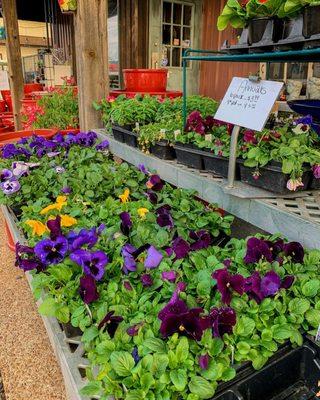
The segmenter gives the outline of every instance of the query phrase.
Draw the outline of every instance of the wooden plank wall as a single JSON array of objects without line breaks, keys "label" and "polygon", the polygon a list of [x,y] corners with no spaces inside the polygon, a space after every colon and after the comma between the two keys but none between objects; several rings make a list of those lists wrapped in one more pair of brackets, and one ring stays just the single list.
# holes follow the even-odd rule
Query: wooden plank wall
[{"label": "wooden plank wall", "polygon": [[[202,62],[200,68],[200,94],[212,97],[218,99],[222,98],[233,76],[247,76],[251,73],[255,73],[259,70],[259,65],[255,63],[227,63]],[[236,33],[234,29],[229,28],[221,32],[218,31],[216,26],[217,18],[221,12],[226,2],[225,0],[203,0],[202,33],[202,43],[201,48],[208,50],[219,50],[224,40],[228,39],[235,40]]]}]

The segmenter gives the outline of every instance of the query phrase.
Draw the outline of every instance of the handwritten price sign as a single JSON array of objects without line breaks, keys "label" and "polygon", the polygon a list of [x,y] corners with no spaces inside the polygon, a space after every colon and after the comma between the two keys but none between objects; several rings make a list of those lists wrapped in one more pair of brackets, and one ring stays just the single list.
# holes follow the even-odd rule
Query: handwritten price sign
[{"label": "handwritten price sign", "polygon": [[215,115],[215,119],[219,120],[250,129],[261,131],[265,124],[283,85],[281,82],[270,81],[262,80],[255,82],[248,79],[235,77],[232,81]]}]

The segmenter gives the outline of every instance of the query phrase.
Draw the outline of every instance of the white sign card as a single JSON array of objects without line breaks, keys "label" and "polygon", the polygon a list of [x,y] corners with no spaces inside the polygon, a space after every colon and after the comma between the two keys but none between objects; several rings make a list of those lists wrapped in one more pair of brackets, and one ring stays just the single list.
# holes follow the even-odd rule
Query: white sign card
[{"label": "white sign card", "polygon": [[274,81],[260,80],[256,82],[250,80],[246,78],[242,78],[234,77],[216,113],[214,118],[218,120],[258,131],[262,131],[274,104],[281,90],[283,83]]},{"label": "white sign card", "polygon": [[9,86],[8,73],[7,71],[0,71],[0,90],[9,90],[10,88]]}]

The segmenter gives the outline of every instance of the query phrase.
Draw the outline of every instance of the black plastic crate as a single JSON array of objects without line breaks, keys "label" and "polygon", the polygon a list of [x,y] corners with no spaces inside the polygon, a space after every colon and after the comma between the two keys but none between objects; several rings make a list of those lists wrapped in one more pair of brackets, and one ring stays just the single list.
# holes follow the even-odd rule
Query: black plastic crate
[{"label": "black plastic crate", "polygon": [[191,148],[187,145],[179,144],[180,145],[175,145],[174,148],[176,153],[177,161],[182,164],[195,169],[202,170],[204,169],[202,156],[203,152],[202,151]]},{"label": "black plastic crate", "polygon": [[150,146],[150,150],[151,154],[158,158],[165,160],[172,160],[176,158],[176,154],[175,149],[171,146],[166,141],[162,140],[162,141],[157,142],[153,145]]},{"label": "black plastic crate", "polygon": [[[214,153],[205,152],[203,155],[204,169],[217,175],[227,178],[228,176],[229,159],[226,157],[219,156],[212,154]],[[240,178],[240,169],[238,163],[236,165],[236,171],[235,178],[238,179]]]}]

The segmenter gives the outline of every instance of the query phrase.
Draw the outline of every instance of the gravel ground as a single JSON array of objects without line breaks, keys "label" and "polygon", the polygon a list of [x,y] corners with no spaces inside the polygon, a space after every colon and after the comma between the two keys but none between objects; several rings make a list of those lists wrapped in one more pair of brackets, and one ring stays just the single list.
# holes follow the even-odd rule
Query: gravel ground
[{"label": "gravel ground", "polygon": [[0,369],[4,386],[5,398],[1,392],[2,383],[0,379],[0,400],[66,400],[66,397],[62,375],[48,338],[41,318],[38,313],[31,291],[23,272],[14,266],[14,253],[9,250],[6,244],[7,240],[5,235],[4,220],[0,213]]}]

